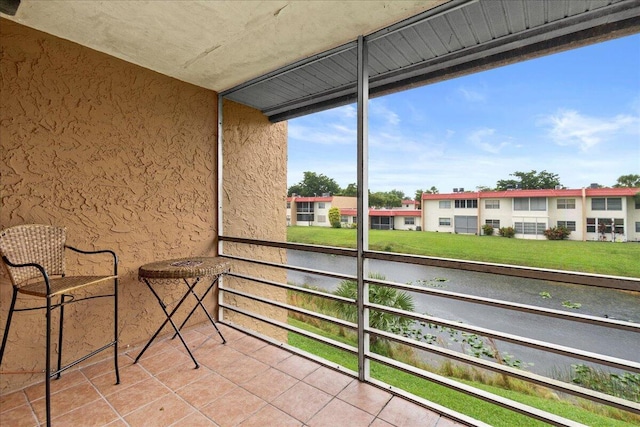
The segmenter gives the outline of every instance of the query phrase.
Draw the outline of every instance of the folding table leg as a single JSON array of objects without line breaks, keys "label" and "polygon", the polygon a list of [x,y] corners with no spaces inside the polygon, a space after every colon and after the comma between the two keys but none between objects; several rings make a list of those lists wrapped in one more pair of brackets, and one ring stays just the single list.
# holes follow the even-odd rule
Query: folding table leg
[{"label": "folding table leg", "polygon": [[173,322],[172,317],[189,295],[193,288],[198,283],[199,279],[196,279],[187,292],[183,296],[170,313],[167,311],[166,306],[162,301],[161,297],[157,293],[150,284],[147,279],[143,279],[158,301],[166,317],[166,319],[158,329],[139,354],[134,361],[134,364],[138,362],[141,357],[156,338],[167,323],[168,322],[171,324],[194,363],[196,369],[199,368],[199,365],[179,331],[179,330],[175,323]]},{"label": "folding table leg", "polygon": [[[210,292],[219,280],[219,276],[217,276],[205,291],[201,297],[196,294],[193,286],[190,286],[187,280],[183,279],[184,281],[190,289],[190,293],[197,299],[197,303],[192,309],[188,315],[184,320],[178,329],[181,330],[198,307],[200,306],[218,333],[222,340],[223,344],[225,344],[226,340],[217,326],[214,320],[206,309],[202,303],[204,299]],[[175,333],[172,339],[175,339],[176,335]]]}]

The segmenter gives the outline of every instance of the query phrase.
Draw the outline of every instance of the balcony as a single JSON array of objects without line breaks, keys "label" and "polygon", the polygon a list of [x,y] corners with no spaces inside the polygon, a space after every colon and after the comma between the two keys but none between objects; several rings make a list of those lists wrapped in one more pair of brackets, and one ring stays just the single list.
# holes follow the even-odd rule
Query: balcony
[{"label": "balcony", "polygon": [[[329,368],[226,326],[220,326],[228,342],[224,346],[210,324],[190,328],[184,335],[201,365],[197,370],[178,339],[172,342],[169,335],[152,346],[137,364],[132,363],[141,348],[129,348],[121,353],[121,385],[114,385],[113,365],[109,359],[65,373],[61,379],[53,382],[52,426],[193,426],[329,426],[344,425],[344,420],[349,420],[349,426],[401,426],[414,425],[443,427],[458,425],[447,418],[374,386],[358,382],[354,377]],[[20,427],[35,426],[44,422],[44,389],[41,383],[0,397],[0,425]]]}]

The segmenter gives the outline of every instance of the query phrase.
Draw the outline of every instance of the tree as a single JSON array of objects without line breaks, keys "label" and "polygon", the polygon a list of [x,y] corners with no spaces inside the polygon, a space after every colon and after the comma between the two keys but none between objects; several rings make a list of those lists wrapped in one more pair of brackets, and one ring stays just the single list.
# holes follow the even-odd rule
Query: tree
[{"label": "tree", "polygon": [[545,171],[538,172],[535,170],[528,172],[515,172],[509,175],[516,177],[516,179],[499,180],[496,185],[496,190],[521,189],[552,189],[560,185],[559,176],[556,174]]},{"label": "tree", "polygon": [[424,194],[438,194],[439,190],[434,186],[433,185],[430,189],[426,190],[418,189],[415,194],[415,200],[417,204],[416,208],[420,209],[422,196]]},{"label": "tree", "polygon": [[383,207],[385,208],[400,207],[404,198],[404,192],[397,190],[393,190],[388,192],[379,192],[369,193],[369,207]]},{"label": "tree", "polygon": [[340,221],[341,217],[339,208],[334,206],[330,208],[328,213],[329,221],[332,227],[335,228],[341,228],[341,223]]},{"label": "tree", "polygon": [[320,196],[325,193],[336,194],[341,194],[341,189],[335,180],[324,175],[308,171],[304,172],[304,176],[303,180],[289,188],[288,192],[288,196],[292,196],[294,193],[300,196],[308,197],[315,196]]},{"label": "tree", "polygon": [[623,175],[618,178],[616,184],[612,187],[621,188],[640,188],[640,174],[626,174],[628,175]]},{"label": "tree", "polygon": [[341,195],[344,196],[353,197],[357,197],[357,187],[356,183],[351,183],[342,191]]}]

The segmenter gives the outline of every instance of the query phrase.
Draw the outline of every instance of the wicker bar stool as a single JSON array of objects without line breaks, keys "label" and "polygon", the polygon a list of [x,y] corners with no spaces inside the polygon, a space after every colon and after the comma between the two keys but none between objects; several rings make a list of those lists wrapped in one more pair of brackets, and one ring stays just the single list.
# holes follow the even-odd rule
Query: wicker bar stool
[{"label": "wicker bar stool", "polygon": [[[50,381],[53,376],[59,378],[62,372],[113,346],[116,384],[119,384],[117,337],[118,282],[117,269],[118,260],[115,252],[108,250],[86,251],[66,245],[66,228],[44,225],[30,224],[15,226],[0,231],[0,253],[13,285],[13,293],[0,351],[0,365],[1,365],[8,339],[10,326],[14,312],[42,309],[46,309],[46,347],[45,382],[47,427],[51,425],[51,388]],[[65,305],[95,298],[112,297],[114,302],[114,340],[69,364],[62,366],[63,322]],[[65,248],[84,255],[107,254],[112,258],[112,274],[101,276],[65,276]],[[57,368],[53,372],[51,365],[51,319],[53,309],[60,309],[59,319]],[[113,282],[113,292],[75,299],[73,291],[89,286]],[[46,305],[36,307],[16,308],[17,297],[19,293],[46,299]]]}]

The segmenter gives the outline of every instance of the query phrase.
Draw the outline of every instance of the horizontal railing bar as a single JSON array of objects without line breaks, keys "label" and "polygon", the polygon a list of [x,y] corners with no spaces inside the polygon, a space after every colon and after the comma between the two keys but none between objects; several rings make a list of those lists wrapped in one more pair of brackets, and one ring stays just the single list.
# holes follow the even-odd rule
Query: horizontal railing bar
[{"label": "horizontal railing bar", "polygon": [[450,379],[385,357],[374,353],[371,353],[366,356],[371,360],[373,360],[422,378],[443,386],[491,403],[556,426],[579,427],[586,427],[579,423],[544,411],[476,388]]},{"label": "horizontal railing bar", "polygon": [[304,309],[284,303],[280,303],[275,301],[260,297],[238,290],[225,287],[221,287],[220,290],[229,293],[273,306],[291,311],[335,324],[339,326],[351,329],[357,329],[357,325],[353,323],[312,311]]},{"label": "horizontal railing bar", "polygon": [[640,404],[603,393],[595,391],[569,383],[564,382],[520,369],[486,360],[448,349],[420,342],[388,332],[372,328],[367,331],[375,335],[425,351],[443,356],[486,369],[496,372],[509,375],[523,380],[531,382],[593,401],[613,406],[618,408],[636,413],[640,413]]},{"label": "horizontal railing bar", "polygon": [[529,347],[547,351],[562,355],[580,359],[613,367],[636,372],[640,372],[640,363],[635,362],[564,346],[501,332],[485,328],[439,318],[408,311],[393,308],[386,306],[371,303],[366,306],[375,310],[406,317],[421,320],[463,331],[475,333],[508,342]]},{"label": "horizontal railing bar", "polygon": [[[388,281],[368,278],[367,282],[418,293],[427,294],[472,303],[484,305],[561,319],[568,321],[573,321],[640,333],[640,324],[576,313],[571,313],[564,311],[493,299],[448,291],[440,289],[428,288]],[[230,255],[220,255],[220,256],[241,261],[302,272],[346,280],[357,280],[355,276],[346,275],[318,270],[258,260]]]},{"label": "horizontal railing bar", "polygon": [[350,298],[339,296],[332,293],[320,291],[299,286],[291,285],[260,278],[255,277],[233,272],[230,272],[225,274],[228,277],[235,277],[253,281],[269,285],[280,288],[291,290],[291,291],[303,293],[320,297],[343,303],[351,304],[355,304],[355,300]]},{"label": "horizontal railing bar", "polygon": [[285,323],[277,321],[261,315],[241,309],[241,308],[222,303],[220,307],[246,316],[254,319],[259,320],[271,325],[276,326],[312,339],[350,353],[357,355],[357,349],[353,347],[343,343],[315,334]]},{"label": "horizontal railing bar", "polygon": [[355,249],[335,247],[306,244],[263,240],[224,236],[219,236],[219,240],[237,243],[265,246],[284,249],[289,249],[302,251],[319,253],[351,257],[356,257],[357,254]]},{"label": "horizontal railing bar", "polygon": [[473,303],[496,307],[550,317],[558,318],[569,321],[573,321],[617,329],[640,333],[640,324],[613,319],[575,313],[524,304],[493,299],[477,296],[453,292],[440,289],[428,288],[389,281],[376,279],[367,279],[367,283],[381,285],[418,293],[426,294]]},{"label": "horizontal railing bar", "polygon": [[596,274],[540,268],[486,262],[463,260],[415,255],[373,251],[366,251],[364,257],[371,259],[453,269],[526,278],[592,286],[632,291],[640,291],[640,278]]},{"label": "horizontal railing bar", "polygon": [[261,265],[273,267],[314,274],[326,277],[329,277],[344,280],[356,280],[356,276],[330,272],[302,267],[293,266],[277,263],[266,261],[257,260],[238,256],[225,254],[221,254],[220,257],[241,261],[245,262],[254,263]]},{"label": "horizontal railing bar", "polygon": [[[414,264],[460,270],[552,281],[632,291],[640,291],[640,278],[597,274],[549,269],[514,265],[436,257],[408,254],[401,254],[377,251],[364,251],[365,258],[386,261]],[[253,244],[272,247],[353,257],[357,255],[354,249],[315,245],[252,239],[224,236],[219,236],[220,240],[246,244]]]}]

